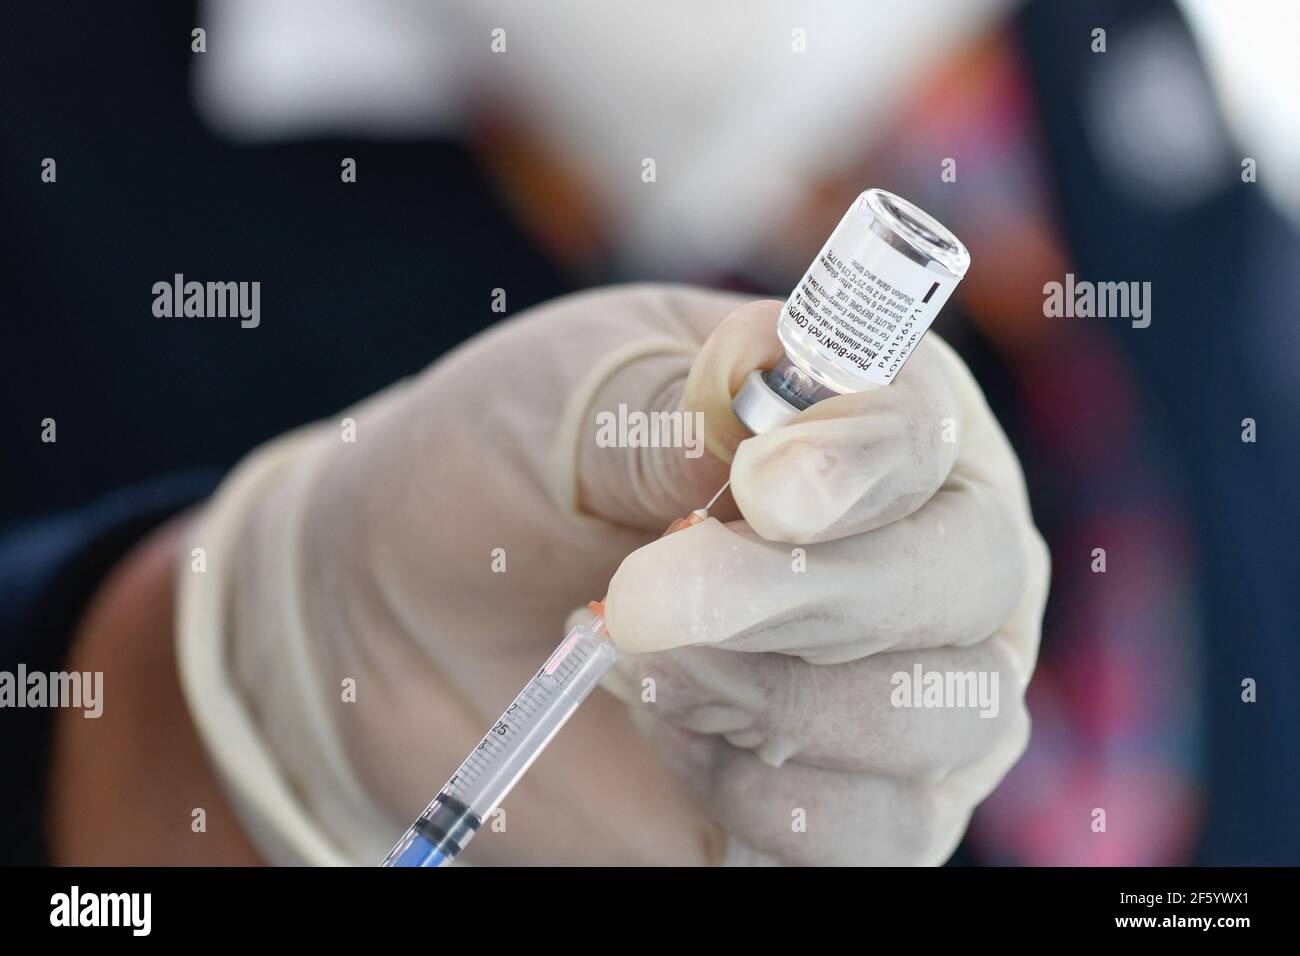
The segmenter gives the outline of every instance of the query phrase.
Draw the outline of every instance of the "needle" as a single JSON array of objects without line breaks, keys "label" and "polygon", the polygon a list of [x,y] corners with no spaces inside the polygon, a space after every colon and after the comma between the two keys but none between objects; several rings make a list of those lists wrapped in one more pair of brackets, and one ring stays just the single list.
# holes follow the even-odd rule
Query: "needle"
[{"label": "needle", "polygon": [[699,510],[707,514],[712,507],[727,490],[730,484],[730,479],[720,488],[703,508]]}]

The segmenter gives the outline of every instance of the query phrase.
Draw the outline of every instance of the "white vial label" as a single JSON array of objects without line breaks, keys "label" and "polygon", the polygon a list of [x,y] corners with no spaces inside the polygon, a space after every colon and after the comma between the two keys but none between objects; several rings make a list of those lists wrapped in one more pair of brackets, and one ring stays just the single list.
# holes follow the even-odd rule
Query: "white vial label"
[{"label": "white vial label", "polygon": [[926,268],[870,229],[875,215],[862,195],[847,213],[784,305],[778,329],[788,351],[825,384],[842,392],[890,384],[961,279],[936,264]]}]

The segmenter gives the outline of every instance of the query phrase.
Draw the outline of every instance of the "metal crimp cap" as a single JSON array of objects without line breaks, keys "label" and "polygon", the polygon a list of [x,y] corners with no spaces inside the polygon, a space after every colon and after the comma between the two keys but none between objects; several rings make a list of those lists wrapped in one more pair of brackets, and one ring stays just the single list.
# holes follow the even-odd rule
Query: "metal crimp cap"
[{"label": "metal crimp cap", "polygon": [[819,383],[796,365],[788,357],[784,356],[773,368],[767,371],[757,370],[750,372],[732,402],[733,413],[753,434],[758,435],[784,425],[812,404],[839,393]]},{"label": "metal crimp cap", "polygon": [[783,398],[764,382],[764,372],[756,370],[750,372],[733,400],[732,407],[733,413],[750,432],[757,435],[784,425],[802,410]]}]

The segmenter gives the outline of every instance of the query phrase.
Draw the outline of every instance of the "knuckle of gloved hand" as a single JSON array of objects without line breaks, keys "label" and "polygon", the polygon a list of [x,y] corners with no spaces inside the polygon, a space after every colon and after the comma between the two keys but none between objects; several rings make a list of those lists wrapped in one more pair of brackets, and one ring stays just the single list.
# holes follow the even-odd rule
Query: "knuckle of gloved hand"
[{"label": "knuckle of gloved hand", "polygon": [[964,829],[964,818],[954,819],[951,805],[940,790],[933,786],[867,777],[855,788],[860,792],[854,806],[837,814],[842,820],[834,844],[820,847],[815,857],[799,861],[815,865],[922,866],[939,865],[950,856]]},{"label": "knuckle of gloved hand", "polygon": [[974,531],[979,544],[976,554],[979,564],[988,570],[1000,586],[989,589],[990,615],[995,627],[1005,623],[1014,613],[1031,582],[1031,550],[1025,535],[1023,523],[1014,505],[1001,496],[987,490],[982,491],[978,523]]},{"label": "knuckle of gloved hand", "polygon": [[1026,701],[1018,701],[1017,712],[1017,720],[1013,734],[1014,743],[1009,755],[1009,760],[999,776],[999,780],[1017,763],[1027,750],[1033,733],[1033,718]]},{"label": "knuckle of gloved hand", "polygon": [[1049,546],[1038,528],[1037,529],[1030,518],[1027,522],[1026,534],[1028,541],[1026,549],[1030,575],[1034,582],[1041,584],[1044,588],[1051,577],[1051,554]]},{"label": "knuckle of gloved hand", "polygon": [[999,717],[1005,712],[1024,705],[1024,699],[1032,670],[1016,647],[1017,640],[1006,628],[993,634],[981,647],[993,655],[988,666],[990,673],[998,674],[999,686],[999,702],[1006,701],[1009,706],[1000,708]]},{"label": "knuckle of gloved hand", "polygon": [[625,655],[617,667],[642,689],[641,701],[652,708],[656,716],[696,733],[723,734],[744,730],[753,724],[754,714],[764,707],[761,698],[747,682],[714,666],[708,655],[726,653],[706,648],[681,647],[652,654]]},{"label": "knuckle of gloved hand", "polygon": [[1015,701],[1008,720],[1004,724],[999,740],[991,747],[993,772],[989,789],[991,790],[1019,760],[1027,749],[1032,732],[1032,718],[1025,700],[1021,697]]},{"label": "knuckle of gloved hand", "polygon": [[918,789],[914,806],[913,826],[903,831],[898,849],[903,863],[918,866],[938,866],[945,862],[952,854],[964,833],[971,807],[957,806],[940,787],[924,787]]},{"label": "knuckle of gloved hand", "polygon": [[[705,642],[709,633],[706,624],[714,614],[709,585],[714,577],[706,566],[707,556],[702,550],[686,548],[670,538],[653,542],[629,554],[620,565],[610,582],[605,604],[607,623],[611,637],[623,651],[638,653],[661,650]],[[691,529],[672,537],[689,536]]]},{"label": "knuckle of gloved hand", "polygon": [[750,525],[764,538],[796,544],[813,543],[871,531],[916,511],[940,489],[956,458],[956,443],[947,441],[935,418],[937,410],[929,404],[881,399],[865,405],[863,396],[846,396],[821,403],[807,418],[742,443],[736,451],[731,473],[734,498]]},{"label": "knuckle of gloved hand", "polygon": [[930,860],[941,829],[939,801],[936,787],[924,785],[912,785],[904,789],[901,799],[897,800],[892,813],[894,819],[889,822],[890,838],[883,849],[889,857],[882,862],[894,865],[923,865]]},{"label": "knuckle of gloved hand", "polygon": [[820,711],[827,709],[843,711],[842,701],[829,702],[816,688],[809,686],[809,668],[800,661],[778,654],[754,654],[704,647],[685,647],[648,655],[637,655],[624,667],[626,675],[642,688],[642,702],[651,705],[657,717],[693,733],[720,737],[733,747],[752,752],[763,764],[776,769],[805,750],[809,742],[801,738],[821,733],[828,716]]},{"label": "knuckle of gloved hand", "polygon": [[[810,760],[823,769],[851,772],[864,770],[892,757],[881,753],[881,732],[891,724],[875,700],[887,705],[889,696],[887,676],[871,691],[863,677],[871,662],[866,660],[831,666],[812,665],[797,657],[776,653],[752,653],[692,647],[655,656],[649,675],[665,657],[677,658],[666,663],[659,686],[663,717],[695,732],[719,735],[734,747],[749,751],[766,766],[778,769],[793,760]],[[936,742],[906,726],[893,728],[904,738],[912,738],[915,751],[933,750]]]},{"label": "knuckle of gloved hand", "polygon": [[[968,648],[939,648],[918,653],[894,652],[867,659],[854,666],[862,676],[862,700],[852,712],[863,731],[853,751],[858,769],[887,772],[935,786],[994,752],[1018,718],[1017,713],[1023,702],[1023,679],[1010,664],[1010,656],[993,640]],[[921,675],[933,674],[942,679],[946,706],[933,709],[915,708],[924,686]]]}]

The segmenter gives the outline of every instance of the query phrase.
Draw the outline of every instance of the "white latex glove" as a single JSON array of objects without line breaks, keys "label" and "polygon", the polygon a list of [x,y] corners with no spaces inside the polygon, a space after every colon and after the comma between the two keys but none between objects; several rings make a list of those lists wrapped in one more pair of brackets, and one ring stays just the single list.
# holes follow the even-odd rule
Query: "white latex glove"
[{"label": "white latex glove", "polygon": [[[631,449],[597,445],[597,411],[678,409],[687,376],[705,338],[740,301],[738,297],[677,287],[626,287],[567,297],[504,323],[443,358],[417,379],[387,390],[346,415],[349,421],[319,423],[260,449],[226,482],[193,531],[192,544],[209,554],[206,574],[181,571],[179,635],[183,682],[196,722],[255,842],[272,862],[376,862],[559,640],[567,610],[601,593],[622,558],[655,538],[668,521],[701,504],[727,477],[727,464],[713,452],[689,458],[681,448]],[[803,852],[775,845],[751,825],[769,792],[731,800],[714,791],[701,801],[655,758],[617,699],[597,692],[506,800],[505,833],[486,825],[465,856],[485,862],[712,863],[724,857],[724,827],[746,844],[798,861],[840,862],[835,847],[809,840]],[[714,451],[725,457],[738,434],[727,401],[747,370],[775,359],[774,304],[741,308],[696,363],[691,385]],[[991,634],[1011,615],[1000,607],[1028,589],[1022,551],[985,570],[1002,584],[985,607],[952,607],[936,645]],[[611,593],[611,627],[637,649],[686,643],[651,624],[633,626],[623,583],[671,553],[656,545],[629,561]],[[898,518],[927,499],[947,465],[917,478],[903,460],[873,485],[884,495],[894,480],[901,503],[858,506],[849,517],[862,509]],[[843,735],[805,725],[812,749],[793,759],[845,767]],[[717,594],[722,579],[662,598],[682,623],[700,594]],[[992,759],[984,759],[979,784],[957,796],[961,818],[997,777]],[[843,460],[872,435],[867,414],[844,425]],[[798,659],[691,648],[663,655],[666,663],[705,652],[747,662]],[[804,803],[840,807],[844,789],[817,781]],[[743,534],[712,522],[674,537],[706,541]],[[850,765],[864,760],[862,738],[898,733],[883,719],[860,730]],[[1007,527],[1030,528],[1017,484],[1009,494]],[[995,750],[986,732],[960,751],[969,766]],[[903,444],[930,446],[934,405]],[[1017,712],[1020,680],[1003,680],[1003,713]],[[1003,733],[997,768],[1005,769],[1023,740]],[[944,570],[934,587],[947,598],[963,568]],[[865,821],[846,817],[844,840],[860,840]],[[967,536],[976,522],[953,515],[951,535]],[[741,502],[759,486],[736,471]],[[656,706],[684,707],[664,687]],[[883,632],[891,622],[864,614],[868,628]],[[874,828],[894,825],[884,802]],[[846,494],[833,475],[821,493]],[[806,647],[818,645],[820,629],[810,627]],[[1032,648],[1016,664],[1027,677]],[[751,475],[779,481],[759,464]],[[908,859],[932,859],[920,846]],[[905,432],[904,418],[883,418]],[[887,447],[890,424],[876,436]]]},{"label": "white latex glove", "polygon": [[[610,685],[625,701],[661,756],[695,787],[731,836],[731,861],[812,864],[939,864],[952,853],[972,813],[1024,750],[1030,729],[1022,695],[1035,663],[1049,572],[1047,549],[1034,527],[1018,462],[967,368],[933,333],[921,343],[893,386],[820,402],[785,427],[742,442],[731,466],[732,489],[745,521],[703,523],[648,545],[625,559],[611,584],[605,612],[610,632],[626,652]],[[710,339],[692,372],[686,400],[698,407],[714,408],[749,367],[748,342],[772,339],[779,305],[766,302],[735,315]],[[922,674],[971,674],[990,695],[984,706],[899,707],[894,698],[915,702],[895,674],[915,679],[918,664]],[[720,452],[742,432],[729,429]]]}]

